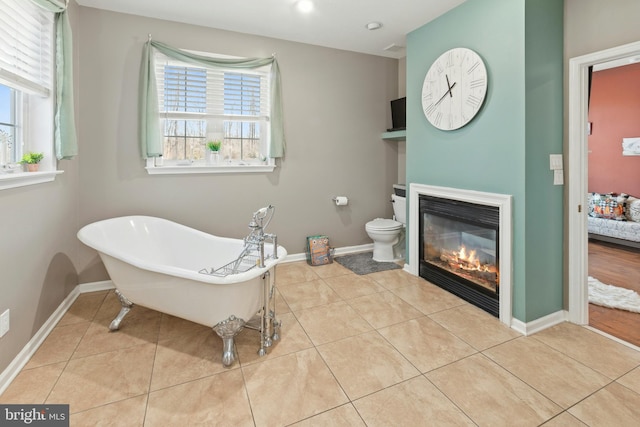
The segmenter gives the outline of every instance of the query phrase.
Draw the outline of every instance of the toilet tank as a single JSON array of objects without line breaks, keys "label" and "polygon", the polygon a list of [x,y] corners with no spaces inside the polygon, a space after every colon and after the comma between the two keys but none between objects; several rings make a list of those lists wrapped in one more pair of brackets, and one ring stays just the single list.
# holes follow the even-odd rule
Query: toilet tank
[{"label": "toilet tank", "polygon": [[402,184],[394,184],[393,187],[394,193],[392,197],[395,220],[402,223],[402,224],[406,224],[406,185]]},{"label": "toilet tank", "polygon": [[392,197],[394,214],[395,216],[395,220],[403,224],[406,224],[406,198],[393,194]]}]

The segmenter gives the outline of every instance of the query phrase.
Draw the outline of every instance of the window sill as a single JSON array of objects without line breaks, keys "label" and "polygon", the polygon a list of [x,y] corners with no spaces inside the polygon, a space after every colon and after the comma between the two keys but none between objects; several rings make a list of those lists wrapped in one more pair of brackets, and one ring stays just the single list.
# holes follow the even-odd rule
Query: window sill
[{"label": "window sill", "polygon": [[177,165],[149,166],[145,167],[149,175],[194,174],[218,174],[241,173],[260,173],[271,172],[275,169],[276,165],[272,164],[263,165],[253,164],[240,165],[236,164],[204,165],[190,164],[192,165]]},{"label": "window sill", "polygon": [[0,190],[2,190],[19,187],[44,183],[54,181],[56,175],[64,173],[61,169],[56,171],[23,172],[3,173],[0,172]]}]

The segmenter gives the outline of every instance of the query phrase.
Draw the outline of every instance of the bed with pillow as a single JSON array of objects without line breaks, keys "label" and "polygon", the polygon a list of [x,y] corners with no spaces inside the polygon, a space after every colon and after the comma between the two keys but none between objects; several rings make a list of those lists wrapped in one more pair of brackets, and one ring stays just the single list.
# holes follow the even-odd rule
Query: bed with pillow
[{"label": "bed with pillow", "polygon": [[593,193],[588,193],[588,228],[589,238],[640,248],[640,199],[626,194],[619,194],[611,193],[607,194]]}]

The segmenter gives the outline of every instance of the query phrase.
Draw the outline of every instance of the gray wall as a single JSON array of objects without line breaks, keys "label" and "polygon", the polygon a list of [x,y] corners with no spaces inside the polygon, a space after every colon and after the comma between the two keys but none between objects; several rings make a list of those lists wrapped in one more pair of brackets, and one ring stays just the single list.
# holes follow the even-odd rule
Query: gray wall
[{"label": "gray wall", "polygon": [[[565,0],[565,57],[567,61],[571,58],[640,40],[640,27],[637,22],[640,15],[640,3],[636,0],[609,0],[605,2],[600,0]],[[568,67],[568,61],[565,65]]]},{"label": "gray wall", "polygon": [[[0,313],[10,309],[10,331],[0,339],[0,373],[5,369],[49,317],[78,282],[75,264],[79,245],[75,236],[77,229],[79,210],[79,178],[78,161],[61,161],[57,167],[65,172],[57,176],[54,182],[0,191],[0,307]],[[77,27],[78,10],[73,1],[69,10],[72,27]],[[76,43],[74,67],[78,69],[78,47]],[[77,83],[75,96],[79,97]]]},{"label": "gray wall", "polygon": [[[290,253],[303,253],[306,235],[327,234],[333,247],[343,247],[370,243],[364,224],[375,217],[391,217],[390,193],[398,178],[397,144],[382,141],[379,136],[390,124],[389,101],[398,94],[398,60],[158,20],[80,7],[81,20],[77,38],[80,42],[80,128],[82,143],[80,159],[81,189],[81,225],[105,218],[133,214],[160,216],[217,235],[241,238],[247,234],[251,213],[268,204],[276,205],[276,215],[270,227]],[[282,75],[284,115],[287,144],[286,155],[274,173],[262,174],[151,176],[144,170],[137,138],[137,94],[141,49],[149,33],[157,40],[180,48],[249,57],[264,57],[276,53]],[[84,249],[80,282],[94,281],[106,278],[94,252]],[[346,195],[351,201],[347,207],[336,207],[331,196]]]}]

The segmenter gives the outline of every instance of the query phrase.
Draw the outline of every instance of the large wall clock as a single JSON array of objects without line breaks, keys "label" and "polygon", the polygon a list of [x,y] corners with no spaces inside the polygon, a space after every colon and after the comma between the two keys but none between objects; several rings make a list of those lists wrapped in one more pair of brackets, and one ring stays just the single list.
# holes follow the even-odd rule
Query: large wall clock
[{"label": "large wall clock", "polygon": [[441,130],[449,131],[461,128],[471,121],[481,109],[486,95],[488,79],[485,65],[481,57],[471,49],[465,48],[454,48],[445,52],[433,62],[425,77],[422,90],[422,105],[425,116],[432,125]]}]

